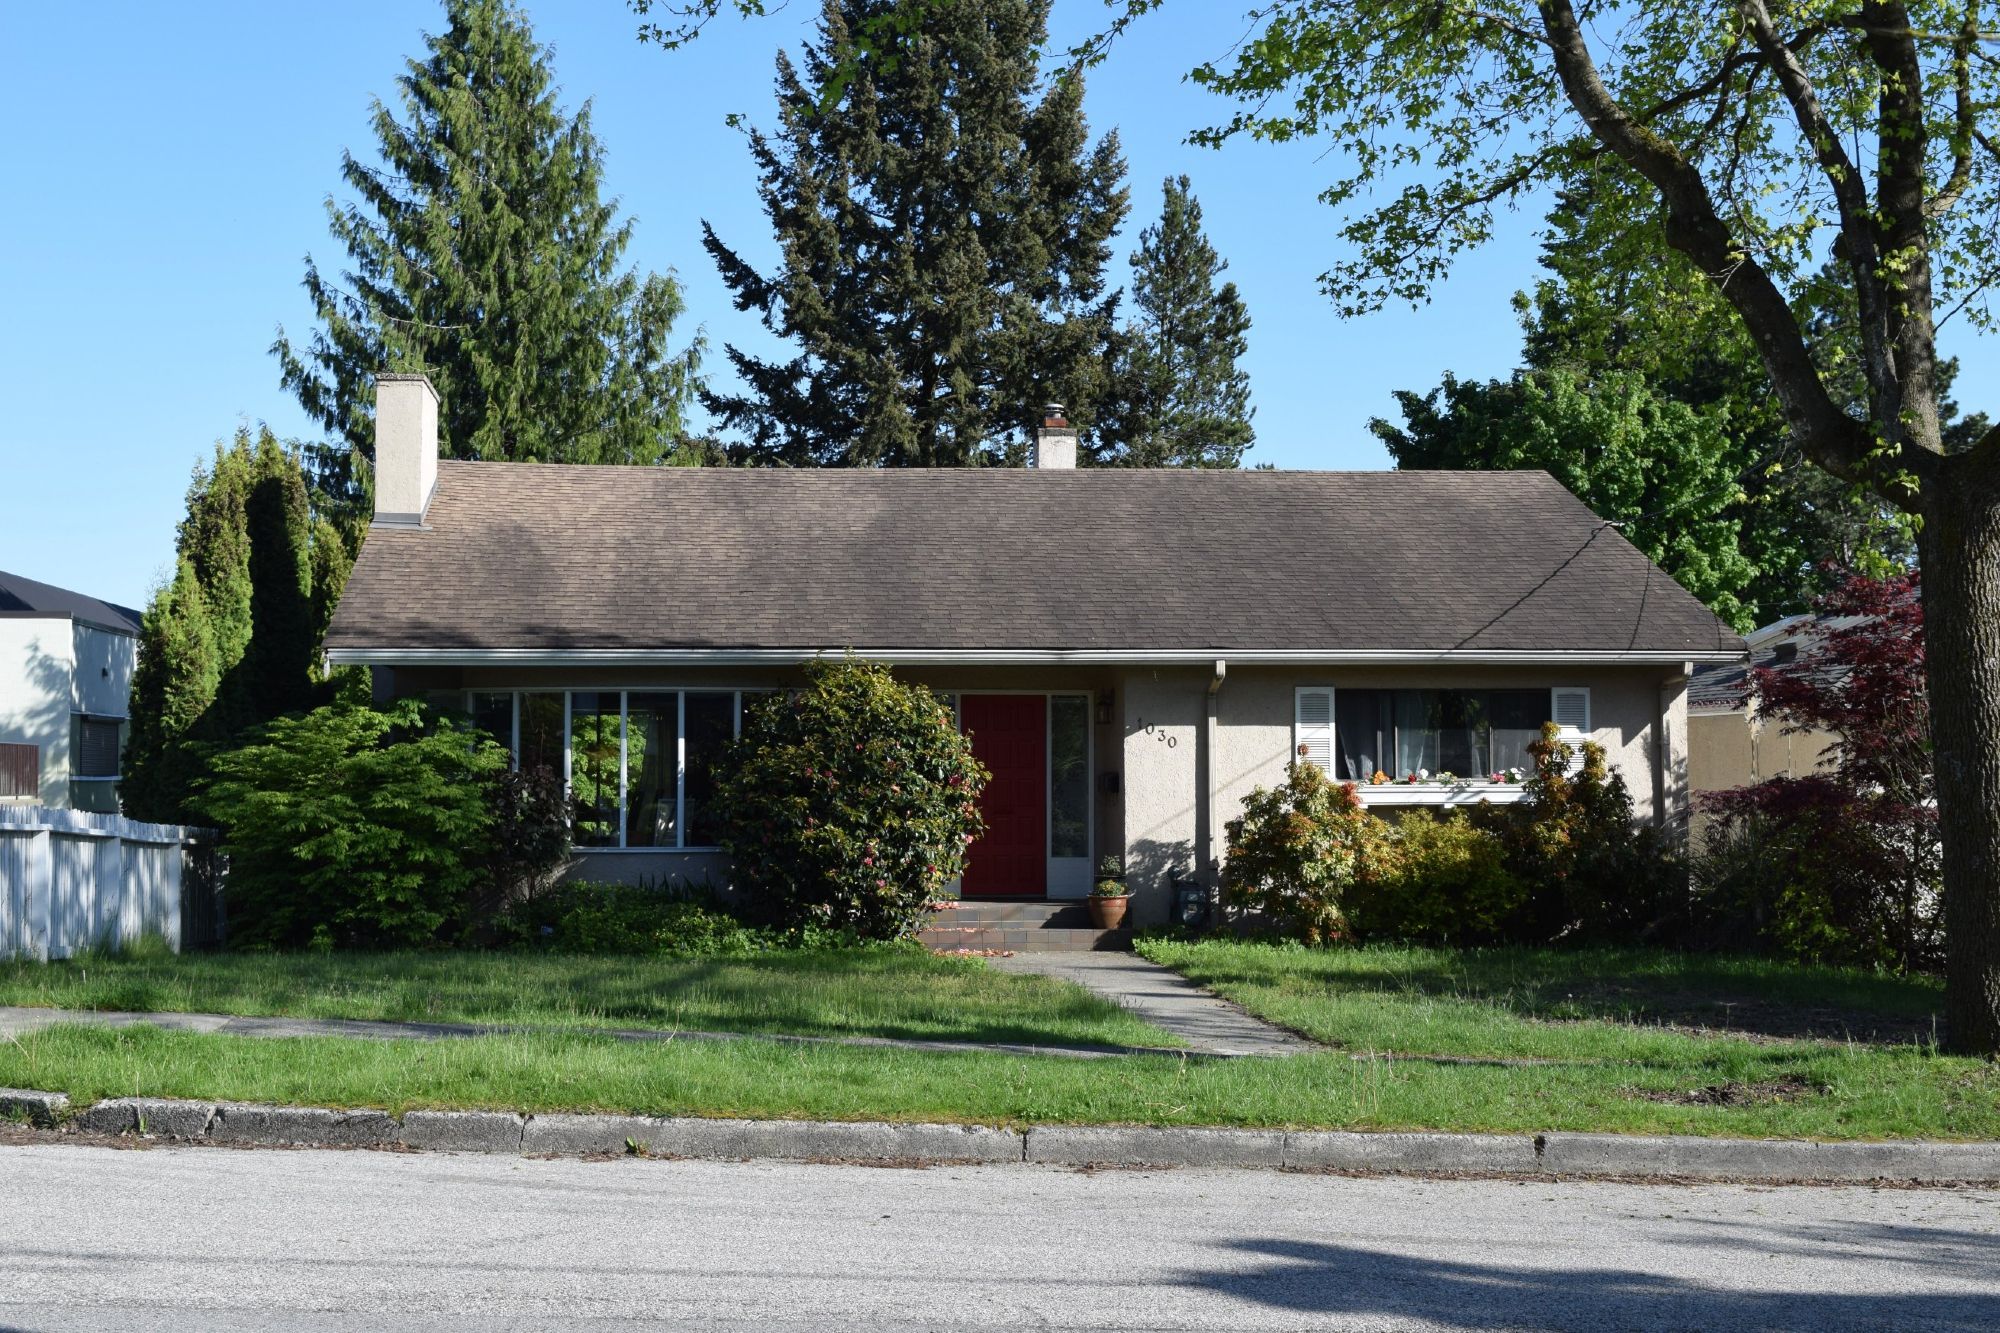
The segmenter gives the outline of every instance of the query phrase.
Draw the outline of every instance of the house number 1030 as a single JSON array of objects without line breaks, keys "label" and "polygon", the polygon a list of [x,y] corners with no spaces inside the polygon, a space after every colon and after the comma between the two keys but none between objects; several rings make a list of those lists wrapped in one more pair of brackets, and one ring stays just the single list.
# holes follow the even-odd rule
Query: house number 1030
[{"label": "house number 1030", "polygon": [[1142,717],[1138,720],[1144,734],[1151,736],[1169,748],[1176,748],[1178,744],[1178,737],[1156,728],[1152,723],[1146,723]]}]

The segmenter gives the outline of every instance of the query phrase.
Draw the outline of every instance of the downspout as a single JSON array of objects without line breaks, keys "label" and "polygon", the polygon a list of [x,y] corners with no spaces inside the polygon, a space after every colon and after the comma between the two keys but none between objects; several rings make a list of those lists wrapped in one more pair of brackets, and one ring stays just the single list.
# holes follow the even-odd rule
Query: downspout
[{"label": "downspout", "polygon": [[1206,846],[1206,868],[1211,886],[1219,884],[1221,852],[1219,830],[1216,817],[1219,804],[1217,764],[1218,698],[1227,674],[1227,660],[1218,659],[1214,662],[1212,678],[1206,692],[1204,752],[1206,769],[1204,788],[1204,823]]}]

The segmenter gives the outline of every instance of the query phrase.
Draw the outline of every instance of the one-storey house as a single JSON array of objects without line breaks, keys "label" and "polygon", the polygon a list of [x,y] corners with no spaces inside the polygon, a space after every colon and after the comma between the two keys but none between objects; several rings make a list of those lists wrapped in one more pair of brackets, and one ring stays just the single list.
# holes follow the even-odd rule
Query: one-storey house
[{"label": "one-storey house", "polygon": [[0,801],[116,814],[131,678],[136,665],[140,612],[87,595],[0,571]]},{"label": "one-storey house", "polygon": [[1031,468],[914,471],[682,469],[438,461],[436,393],[423,377],[384,376],[378,391],[377,513],[325,644],[330,663],[371,666],[380,695],[420,695],[467,708],[526,764],[558,767],[586,804],[576,828],[584,875],[728,881],[711,802],[715,757],[739,726],[745,699],[797,683],[802,662],[852,649],[946,695],[992,778],[961,887],[965,898],[1081,898],[1104,855],[1122,857],[1141,922],[1165,918],[1175,876],[1214,878],[1225,827],[1253,787],[1278,783],[1296,756],[1359,784],[1364,802],[1385,809],[1518,800],[1526,746],[1547,720],[1602,744],[1645,820],[1676,826],[1687,812],[1686,687],[1695,664],[1741,656],[1741,640],[1547,474],[1076,469],[1076,434],[1053,408],[1037,433]]}]

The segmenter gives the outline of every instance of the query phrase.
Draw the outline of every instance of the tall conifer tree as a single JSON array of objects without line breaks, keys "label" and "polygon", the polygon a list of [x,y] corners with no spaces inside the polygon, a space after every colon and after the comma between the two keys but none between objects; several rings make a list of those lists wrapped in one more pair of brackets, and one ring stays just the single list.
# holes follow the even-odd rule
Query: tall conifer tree
[{"label": "tall conifer tree", "polygon": [[[798,349],[789,361],[769,361],[729,348],[746,390],[706,397],[710,410],[746,438],[735,451],[747,461],[788,465],[939,466],[1017,461],[1040,403],[1067,403],[1093,455],[1115,452],[1118,443],[1092,427],[1113,409],[1117,293],[1105,290],[1109,243],[1128,206],[1116,133],[1092,141],[1082,110],[1082,79],[1043,83],[1035,58],[1045,36],[1049,0],[961,0],[939,7],[912,0],[825,0],[817,37],[797,65],[783,52],[777,57],[778,129],[749,135],[764,204],[784,259],[776,272],[762,275],[705,226],[705,242],[737,302]],[[857,44],[887,25],[900,33],[894,58],[856,63]]]},{"label": "tall conifer tree", "polygon": [[1138,318],[1130,331],[1124,388],[1129,397],[1130,446],[1122,461],[1141,466],[1236,467],[1254,440],[1248,376],[1238,363],[1246,350],[1250,316],[1232,281],[1218,281],[1228,266],[1202,231],[1200,205],[1185,175],[1165,180],[1161,218],[1142,232],[1139,249],[1133,254],[1133,302]]},{"label": "tall conifer tree", "polygon": [[254,435],[246,428],[194,475],[177,541],[175,576],[155,594],[142,620],[121,799],[127,814],[172,823],[188,817],[187,799],[205,772],[202,747],[227,743],[249,728],[284,713],[311,707],[325,689],[316,665],[321,634],[348,568],[345,543],[332,523],[310,519],[301,455],[263,430]]},{"label": "tall conifer tree", "polygon": [[572,116],[558,104],[546,50],[537,45],[524,13],[504,0],[447,0],[448,27],[398,81],[403,119],[378,101],[372,118],[383,166],[343,155],[342,178],[359,202],[327,205],[332,235],[348,253],[348,271],[333,278],[308,257],[304,283],[321,325],[301,347],[281,332],[274,346],[285,385],[332,437],[321,463],[323,486],[357,512],[372,452],[373,378],[385,368],[428,372],[443,399],[439,448],[450,458],[649,464],[674,455],[698,365],[699,343],[675,352],[669,342],[684,299],[673,278],[620,268],[633,228],[603,196],[603,152],[586,107]]}]

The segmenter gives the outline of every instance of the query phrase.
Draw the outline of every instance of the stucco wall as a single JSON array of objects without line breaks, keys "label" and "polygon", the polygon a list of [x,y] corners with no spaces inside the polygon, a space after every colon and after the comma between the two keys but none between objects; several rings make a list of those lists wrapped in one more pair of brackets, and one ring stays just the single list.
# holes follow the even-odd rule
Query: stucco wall
[{"label": "stucco wall", "polygon": [[75,638],[69,618],[39,618],[0,616],[0,742],[36,745],[40,752],[40,803],[57,808],[69,807],[71,712],[75,658]]},{"label": "stucco wall", "polygon": [[74,626],[74,654],[75,672],[70,705],[77,710],[98,717],[126,718],[128,712],[132,675],[136,660],[136,641],[134,637],[79,623]]},{"label": "stucco wall", "polygon": [[1124,852],[1128,887],[1134,894],[1131,913],[1142,925],[1164,921],[1171,908],[1172,876],[1200,872],[1207,831],[1200,797],[1205,779],[1202,734],[1210,673],[1202,668],[1160,668],[1129,671],[1119,691],[1122,722]]},{"label": "stucco wall", "polygon": [[[1607,761],[1625,776],[1638,818],[1652,819],[1659,807],[1659,780],[1656,759],[1663,686],[1679,677],[1656,668],[1608,668],[1592,671],[1521,668],[1380,670],[1368,668],[1308,669],[1231,667],[1218,702],[1218,767],[1221,821],[1236,817],[1243,798],[1255,787],[1281,782],[1293,748],[1294,690],[1303,687],[1360,688],[1522,688],[1585,687],[1591,690],[1592,739],[1605,748]],[[1674,685],[1668,691],[1668,720],[1685,716],[1684,692]],[[1667,809],[1681,808],[1668,771]]]}]

